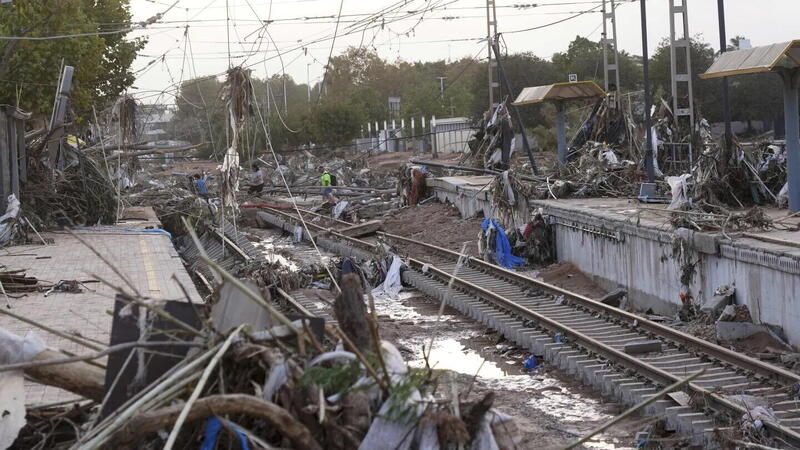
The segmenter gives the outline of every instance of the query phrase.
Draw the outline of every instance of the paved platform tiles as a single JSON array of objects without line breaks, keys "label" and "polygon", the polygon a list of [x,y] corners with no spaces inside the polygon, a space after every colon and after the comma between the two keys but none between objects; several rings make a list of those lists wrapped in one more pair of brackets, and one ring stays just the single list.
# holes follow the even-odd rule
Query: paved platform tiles
[{"label": "paved platform tiles", "polygon": [[[96,230],[86,229],[76,232],[118,269],[143,296],[164,299],[177,299],[185,297],[179,285],[173,278],[173,273],[195,302],[202,301],[168,236],[163,233],[143,232],[120,227],[104,227]],[[11,298],[12,312],[66,333],[78,332],[84,337],[104,343],[109,341],[114,303],[114,290],[103,283],[85,283],[82,293],[65,293],[55,292],[45,297],[43,292],[30,293],[19,299]],[[96,275],[116,285],[125,286],[123,282],[105,262],[75,237],[65,232],[43,233],[43,237],[55,240],[53,245],[30,245],[10,247],[0,251],[0,265],[6,266],[4,270],[24,269],[27,275],[52,283],[62,280],[76,279],[80,281],[93,280]],[[85,354],[92,351],[71,341],[44,331],[6,315],[0,315],[0,327],[19,335],[34,331],[50,346],[78,354]],[[56,388],[28,382],[26,386],[26,403],[31,404],[60,401],[74,398],[73,394]]]}]

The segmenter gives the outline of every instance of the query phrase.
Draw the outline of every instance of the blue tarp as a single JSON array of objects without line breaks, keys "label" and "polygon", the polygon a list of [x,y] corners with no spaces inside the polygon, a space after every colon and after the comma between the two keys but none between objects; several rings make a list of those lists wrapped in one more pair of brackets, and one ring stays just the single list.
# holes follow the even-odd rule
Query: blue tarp
[{"label": "blue tarp", "polygon": [[524,260],[512,254],[511,250],[511,246],[507,236],[504,230],[494,219],[486,218],[481,225],[484,232],[491,226],[496,229],[496,245],[495,262],[499,265],[507,269],[522,265]]},{"label": "blue tarp", "polygon": [[[213,450],[216,446],[219,433],[224,425],[217,416],[211,416],[206,423],[206,428],[204,433],[204,437],[199,450]],[[236,426],[231,424],[231,428],[236,434],[239,439],[240,447],[243,450],[249,450],[249,447],[247,439],[243,433]]]}]

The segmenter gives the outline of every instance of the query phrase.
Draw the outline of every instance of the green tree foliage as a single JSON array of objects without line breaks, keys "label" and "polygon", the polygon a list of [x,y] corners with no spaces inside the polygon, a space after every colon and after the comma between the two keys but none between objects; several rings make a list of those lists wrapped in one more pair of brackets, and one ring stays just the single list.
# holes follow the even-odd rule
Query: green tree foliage
[{"label": "green tree foliage", "polygon": [[332,101],[326,101],[313,109],[310,114],[308,122],[309,126],[309,132],[316,142],[331,145],[342,145],[349,144],[351,140],[359,134],[364,115],[358,108],[351,104]]},{"label": "green tree foliage", "polygon": [[[72,105],[79,119],[90,112],[92,104],[104,105],[116,97],[133,83],[135,77],[130,68],[138,50],[143,47],[144,41],[140,39],[128,40],[125,33],[32,41],[28,40],[5,40],[0,55],[0,103],[18,104],[21,108],[32,111],[38,116],[46,117],[50,114],[61,62],[76,67],[73,82]],[[79,34],[122,29],[130,25],[129,0],[24,0],[0,5],[0,34],[8,36],[45,36]]]},{"label": "green tree foliage", "polygon": [[176,95],[177,112],[174,120],[178,122],[176,128],[180,131],[176,138],[198,143],[206,143],[201,149],[201,154],[208,156],[226,149],[226,121],[224,104],[220,98],[220,91],[222,84],[216,77],[202,77],[182,82]]},{"label": "green tree foliage", "polygon": [[[412,62],[383,60],[374,51],[363,48],[351,48],[331,60],[324,87],[319,84],[312,87],[309,101],[308,85],[296,82],[289,76],[274,75],[267,80],[253,79],[254,89],[258,104],[269,126],[272,144],[279,148],[304,144],[333,145],[345,144],[358,135],[365,124],[389,120],[388,97],[401,97],[401,113],[397,119],[405,119],[408,126],[412,117],[418,118],[463,116],[479,119],[488,108],[487,81],[487,63],[468,58],[455,61]],[[525,87],[565,81],[569,73],[577,73],[580,80],[593,80],[602,85],[602,48],[599,43],[579,36],[572,41],[566,51],[554,54],[551,61],[529,53],[503,55],[502,63],[514,91],[509,95],[512,99]],[[219,100],[220,83],[212,77],[184,82],[178,95],[179,119],[184,122],[185,136],[195,141],[213,142],[217,152],[227,147],[224,106]],[[731,78],[731,101],[734,120],[747,121],[779,117],[781,109],[780,85],[772,74]],[[655,101],[662,99],[671,104],[670,54],[668,40],[663,40],[651,58],[650,69]],[[721,121],[720,80],[704,80],[694,77],[695,104],[701,115],[711,121]],[[545,146],[551,141],[555,114],[552,105],[524,107],[520,109],[524,124],[536,133]],[[621,92],[642,90],[641,59],[621,51],[619,56]],[[692,74],[706,71],[716,56],[710,45],[695,36],[691,48]],[[261,122],[251,121],[243,134],[242,149],[262,149],[265,144]],[[586,109],[570,114],[570,124],[583,119]]]},{"label": "green tree foliage", "polygon": [[[578,80],[591,80],[597,82],[600,86],[604,86],[603,59],[602,44],[577,35],[574,40],[570,43],[566,52],[557,53],[553,55],[552,62],[559,81],[566,81],[570,73],[578,74]],[[642,82],[642,77],[640,60],[621,50],[618,54],[621,90],[626,91],[638,89]],[[612,61],[612,54],[607,57]]]},{"label": "green tree foliage", "polygon": [[[782,116],[782,101],[780,79],[773,74],[756,74],[729,78],[729,95],[732,120],[748,122],[755,120],[773,120]],[[709,43],[703,41],[701,37],[695,36],[691,43],[691,56],[694,96],[696,111],[710,122],[722,122],[721,80],[701,80],[696,75],[705,72],[717,56]],[[653,55],[650,65],[650,72],[656,99],[660,97],[669,102],[671,97],[670,58],[669,40],[664,38]],[[735,36],[726,50],[738,50],[738,43],[742,36]],[[679,58],[677,64],[684,64]]]},{"label": "green tree foliage", "polygon": [[[780,78],[774,74],[765,73],[734,77],[729,78],[729,96],[731,108],[731,120],[747,122],[750,128],[752,120],[779,120],[783,115],[783,104]],[[738,35],[730,39],[730,43],[727,47],[728,51],[739,50],[739,40],[746,39],[744,36]]]}]

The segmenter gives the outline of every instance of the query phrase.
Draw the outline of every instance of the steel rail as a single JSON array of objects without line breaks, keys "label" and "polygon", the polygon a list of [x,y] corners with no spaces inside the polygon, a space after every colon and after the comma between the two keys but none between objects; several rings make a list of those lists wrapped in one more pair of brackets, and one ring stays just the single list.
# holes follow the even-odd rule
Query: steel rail
[{"label": "steel rail", "polygon": [[[489,301],[525,320],[530,320],[553,332],[561,332],[567,339],[575,342],[581,347],[614,363],[634,371],[646,378],[661,385],[668,385],[681,381],[681,378],[626,353],[622,352],[570,327],[527,308],[494,292],[483,288],[429,264],[412,258],[408,258],[409,264],[421,273],[433,273],[445,283],[452,283],[466,291],[470,291],[478,297]],[[739,417],[750,412],[744,407],[736,404],[690,381],[687,385],[687,389],[707,402],[712,409],[733,412]],[[800,434],[773,421],[763,420],[763,424],[774,436],[800,448]]]},{"label": "steel rail", "polygon": [[[604,304],[589,298],[466,255],[468,262],[500,274],[500,277],[526,284],[561,295],[582,305],[610,315],[630,320],[629,326],[661,335],[666,338],[705,349],[726,362],[772,378],[779,376],[792,380],[794,384],[800,380],[800,376],[779,368],[731,351],[724,348],[649,320]],[[481,297],[522,318],[534,321],[545,328],[560,332],[586,349],[610,361],[630,369],[659,384],[666,385],[678,382],[682,379],[635,357],[620,351],[593,338],[523,306],[498,294],[457,277],[430,264],[408,257],[410,267],[417,266],[419,272],[432,273],[467,290],[478,293],[477,297]],[[687,388],[706,401],[707,405],[713,409],[732,412],[739,416],[750,413],[746,408],[733,402],[694,383],[688,383]],[[800,449],[800,434],[771,420],[762,420],[763,425],[776,437]],[[400,240],[425,247],[458,259],[460,253],[424,242],[385,232],[376,232],[381,237]],[[314,227],[351,243],[376,251],[380,245],[349,237],[331,230],[314,225]],[[263,208],[293,220],[299,220],[295,216],[269,208]]]},{"label": "steel rail", "polygon": [[[684,346],[694,347],[725,362],[758,374],[769,380],[787,385],[794,385],[800,383],[800,376],[787,370],[735,352],[692,335],[682,332],[661,324],[553,285],[526,276],[476,258],[467,256],[469,262],[487,270],[497,273],[504,277],[560,295],[581,305],[592,309],[624,320],[625,325],[658,335],[663,338],[676,342]],[[379,235],[396,240],[400,240],[425,247],[448,255],[457,259],[460,253],[448,249],[389,233],[378,232]]]}]

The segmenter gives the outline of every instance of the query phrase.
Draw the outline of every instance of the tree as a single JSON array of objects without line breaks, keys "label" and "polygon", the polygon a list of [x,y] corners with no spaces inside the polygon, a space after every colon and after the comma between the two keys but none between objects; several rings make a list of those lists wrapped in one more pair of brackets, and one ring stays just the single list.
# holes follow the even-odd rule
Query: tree
[{"label": "tree", "polygon": [[[776,75],[766,73],[762,74],[753,74],[729,78],[731,115],[732,120],[747,122],[748,129],[752,129],[752,120],[777,120],[783,117],[783,104],[780,79]],[[738,50],[740,41],[747,37],[738,35],[730,39],[730,43],[727,47],[728,51]]]},{"label": "tree", "polygon": [[316,107],[311,113],[308,124],[310,132],[316,142],[329,145],[340,145],[349,144],[352,139],[358,136],[360,131],[360,127],[364,120],[362,113],[354,105],[333,101],[326,101]]},{"label": "tree", "polygon": [[176,128],[180,130],[180,136],[175,137],[197,143],[206,142],[200,151],[200,155],[207,156],[223,150],[227,145],[225,140],[226,132],[225,128],[226,124],[225,109],[219,95],[222,84],[214,77],[202,77],[182,82],[176,95],[177,112],[174,119],[177,123]]},{"label": "tree", "polygon": [[[604,84],[603,59],[603,49],[601,44],[578,35],[570,44],[566,52],[554,54],[552,59],[559,81],[566,81],[568,74],[577,74],[579,80],[591,80],[597,82],[602,88]],[[629,91],[638,89],[641,83],[642,77],[640,59],[632,56],[624,51],[619,51],[617,56],[618,60],[620,82],[622,91]],[[613,56],[609,54],[607,59],[612,60]]]},{"label": "tree", "polygon": [[[37,116],[46,117],[51,110],[61,63],[76,67],[73,81],[72,106],[79,119],[88,115],[93,104],[105,105],[134,83],[134,76],[130,69],[137,52],[146,43],[141,39],[127,40],[125,32],[111,34],[82,36],[69,38],[41,40],[6,40],[0,58],[0,103],[17,104],[17,94],[21,92],[18,107],[35,112]],[[129,0],[26,0],[0,5],[0,34],[8,36],[29,36],[34,37],[91,33],[95,31],[111,31],[130,27]]]}]

